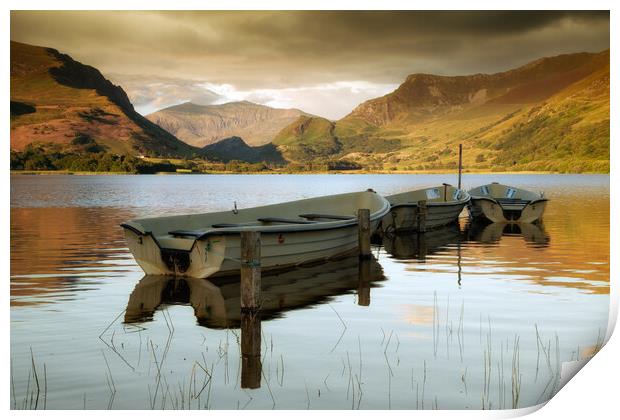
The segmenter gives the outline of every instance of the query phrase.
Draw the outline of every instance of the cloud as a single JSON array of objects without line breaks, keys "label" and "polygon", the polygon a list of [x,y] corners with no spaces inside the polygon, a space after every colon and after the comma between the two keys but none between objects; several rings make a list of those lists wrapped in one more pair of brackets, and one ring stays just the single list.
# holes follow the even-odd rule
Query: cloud
[{"label": "cloud", "polygon": [[[341,114],[339,102],[351,103],[364,95],[354,88],[337,84],[365,82],[369,92],[383,92],[382,86],[400,84],[408,74],[420,72],[448,75],[495,72],[517,67],[540,57],[580,51],[598,51],[609,48],[609,12],[569,11],[188,11],[11,11],[11,40],[53,47],[97,68],[106,74],[131,74],[149,80],[148,75],[179,81],[199,81],[221,87],[229,86],[227,94],[215,94],[229,98],[244,92],[263,101],[318,110],[326,108],[329,115]],[[126,88],[139,98],[142,91],[145,110],[171,101],[163,98],[152,99],[158,87]],[[203,93],[190,83],[181,83],[179,88],[190,93],[179,94],[178,98],[198,96],[204,100]],[[349,96],[351,100],[342,99],[336,92]],[[323,86],[323,92],[314,88]]]},{"label": "cloud", "polygon": [[127,93],[136,111],[144,115],[151,113],[164,108],[186,102],[192,102],[201,105],[208,105],[222,102],[223,98],[217,93],[205,87],[203,83],[192,80],[176,79],[153,76],[123,75],[121,74],[106,74],[107,77],[116,84],[120,84]]},{"label": "cloud", "polygon": [[221,97],[216,103],[245,100],[277,108],[298,108],[306,112],[335,120],[344,117],[357,105],[363,101],[387,94],[397,88],[399,84],[382,84],[363,81],[337,81],[337,82],[287,88],[238,90],[232,85],[227,84],[219,85],[211,83],[203,83],[204,88],[217,93]]}]

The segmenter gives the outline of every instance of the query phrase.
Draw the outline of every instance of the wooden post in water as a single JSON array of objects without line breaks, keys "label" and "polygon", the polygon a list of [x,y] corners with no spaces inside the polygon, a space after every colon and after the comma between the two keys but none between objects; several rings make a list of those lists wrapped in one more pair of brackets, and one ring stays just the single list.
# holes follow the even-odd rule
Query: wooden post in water
[{"label": "wooden post in water", "polygon": [[371,259],[369,258],[359,259],[358,274],[358,288],[357,292],[358,296],[358,306],[370,306],[370,277]]},{"label": "wooden post in water", "polygon": [[424,232],[418,232],[417,236],[418,256],[418,260],[421,261],[425,261],[428,251],[427,246],[426,237]]},{"label": "wooden post in water", "polygon": [[256,310],[260,308],[261,274],[261,247],[260,232],[252,231],[243,231],[241,234],[241,254],[240,287],[241,310]]},{"label": "wooden post in water", "polygon": [[427,201],[425,200],[421,200],[419,201],[418,202],[418,213],[417,217],[418,227],[418,232],[426,232],[426,228],[427,208]]},{"label": "wooden post in water", "polygon": [[241,310],[241,353],[242,357],[241,380],[241,389],[253,389],[260,388],[261,382],[262,367],[261,360],[261,316],[259,311],[255,311]]},{"label": "wooden post in water", "polygon": [[371,232],[370,231],[370,209],[358,209],[358,236],[359,258],[368,258],[371,256],[370,241]]},{"label": "wooden post in water", "polygon": [[458,173],[458,187],[459,191],[461,189],[462,169],[462,144],[459,144],[459,154]]}]

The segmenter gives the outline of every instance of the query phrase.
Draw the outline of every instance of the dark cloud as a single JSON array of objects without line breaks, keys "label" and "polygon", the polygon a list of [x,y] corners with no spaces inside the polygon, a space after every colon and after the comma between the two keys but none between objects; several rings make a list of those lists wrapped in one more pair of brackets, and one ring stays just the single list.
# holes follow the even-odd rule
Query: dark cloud
[{"label": "dark cloud", "polygon": [[90,11],[13,11],[11,15],[11,39],[56,48],[101,69],[104,73],[150,75],[182,80],[199,80],[217,84],[229,84],[240,90],[263,89],[283,89],[344,81],[359,81],[387,85],[401,82],[409,73],[422,72],[450,75],[500,71],[518,66],[539,57],[579,51],[598,51],[609,48],[609,12],[567,11],[346,11],[252,12],[218,11],[140,12]]}]

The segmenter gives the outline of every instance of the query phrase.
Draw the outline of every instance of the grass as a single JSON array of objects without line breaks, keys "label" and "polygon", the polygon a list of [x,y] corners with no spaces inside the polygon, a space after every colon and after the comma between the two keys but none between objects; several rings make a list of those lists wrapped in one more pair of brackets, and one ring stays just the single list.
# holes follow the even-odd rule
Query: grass
[{"label": "grass", "polygon": [[[232,350],[228,333],[211,352],[215,360],[209,364],[206,356],[211,350],[206,346],[198,358],[190,363],[189,373],[175,384],[171,383],[168,375],[174,372],[165,366],[175,329],[170,316],[167,312],[163,317],[169,335],[161,345],[149,338],[140,336],[140,344],[144,339],[148,344],[144,347],[149,356],[148,365],[154,367],[147,372],[152,382],[147,386],[148,396],[148,409],[212,409],[213,390],[225,387],[230,382],[228,360]],[[479,378],[473,378],[470,369],[466,366],[456,374],[466,397],[480,391],[480,409],[522,408],[522,400],[524,373],[521,358],[521,338],[517,335],[499,342],[493,340],[492,323],[488,318],[485,346],[481,347],[483,363]],[[377,342],[381,347],[385,358],[385,403],[387,408],[392,408],[393,380],[406,375],[416,399],[411,408],[422,409],[442,409],[440,394],[427,395],[429,382],[435,381],[427,360],[420,361],[421,367],[417,379],[414,368],[393,368],[391,358],[399,358],[400,340],[396,332],[382,333]],[[341,350],[342,373],[336,386],[350,409],[361,409],[365,398],[364,384],[368,381],[376,382],[379,378],[365,374],[364,352],[360,336],[357,337],[357,363],[349,350]],[[12,409],[46,409],[48,400],[47,364],[43,363],[43,374],[32,350],[31,361],[23,397],[17,398],[13,368],[11,370]],[[535,324],[535,338],[549,368],[547,380],[539,398],[539,403],[552,397],[557,390],[561,368],[558,335],[543,346],[544,340]],[[272,408],[277,408],[277,399],[271,381],[280,388],[284,388],[286,373],[283,353],[276,357],[274,366],[268,359],[268,353],[274,353],[273,341],[263,340],[263,367],[261,373],[264,389],[272,403]],[[320,399],[327,393],[333,395],[335,383],[327,384],[332,377],[329,372],[316,392],[307,380],[303,380],[304,408],[311,409],[315,398]],[[102,349],[104,365],[103,381],[109,393],[106,409],[112,409],[119,391],[117,379],[110,361]],[[249,408],[257,395],[245,392],[248,401],[237,401],[237,409]],[[238,365],[235,388],[238,384],[241,366],[239,334],[232,332],[237,339]],[[101,336],[113,337],[112,327],[118,318],[102,331]],[[532,366],[525,371],[532,374],[527,383],[535,383],[538,378]],[[87,396],[85,392],[81,396],[83,408],[93,408],[87,406]],[[505,360],[504,353],[510,355],[509,360]],[[137,352],[144,352],[141,345]],[[398,388],[399,394],[403,392],[403,388]],[[222,383],[216,383],[217,376]],[[451,336],[445,334],[446,341]],[[509,367],[507,377],[505,367]]]}]

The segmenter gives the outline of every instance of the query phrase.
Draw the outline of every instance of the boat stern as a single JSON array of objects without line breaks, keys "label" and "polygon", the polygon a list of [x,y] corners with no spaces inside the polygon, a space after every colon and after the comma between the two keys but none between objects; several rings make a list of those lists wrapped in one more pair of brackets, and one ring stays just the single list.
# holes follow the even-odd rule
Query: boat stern
[{"label": "boat stern", "polygon": [[143,232],[133,224],[123,223],[123,227],[127,245],[137,263],[147,275],[161,275],[185,277],[206,278],[218,272],[224,260],[226,249],[226,240],[225,236],[209,237],[198,240],[172,237],[168,235],[157,238],[150,232]]}]

